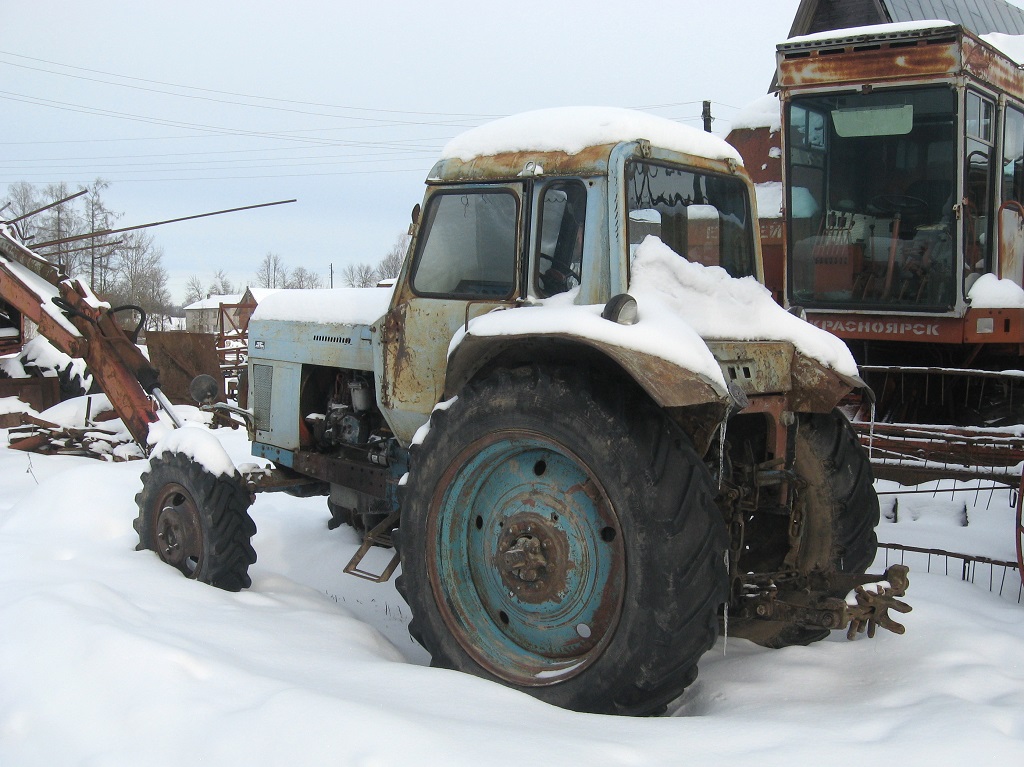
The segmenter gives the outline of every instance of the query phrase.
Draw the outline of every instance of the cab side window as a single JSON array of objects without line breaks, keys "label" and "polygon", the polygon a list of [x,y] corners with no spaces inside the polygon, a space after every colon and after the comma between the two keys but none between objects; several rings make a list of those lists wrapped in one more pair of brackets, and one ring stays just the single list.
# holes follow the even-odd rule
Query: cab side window
[{"label": "cab side window", "polygon": [[539,296],[546,297],[566,292],[580,284],[582,270],[584,226],[586,211],[586,187],[580,181],[557,181],[544,188],[541,199],[540,226],[535,263],[535,290]]},{"label": "cab side window", "polygon": [[516,195],[504,189],[435,194],[429,201],[423,223],[423,234],[413,270],[412,287],[418,295],[471,299],[510,298],[514,289],[516,265],[516,237],[518,226],[518,205]]}]

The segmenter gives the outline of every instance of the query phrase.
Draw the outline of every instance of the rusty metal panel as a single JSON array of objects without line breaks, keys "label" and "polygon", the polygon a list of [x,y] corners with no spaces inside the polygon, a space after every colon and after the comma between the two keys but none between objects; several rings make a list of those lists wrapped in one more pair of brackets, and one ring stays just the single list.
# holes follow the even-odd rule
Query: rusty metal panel
[{"label": "rusty metal panel", "polygon": [[908,341],[930,343],[949,343],[958,344],[963,341],[963,319],[958,317],[925,315],[899,315],[865,316],[860,314],[819,312],[808,310],[807,315],[810,323],[843,339]]},{"label": "rusty metal panel", "polygon": [[762,341],[753,342],[709,341],[708,345],[718,361],[727,382],[740,387],[747,395],[788,392],[792,389],[791,369],[794,353],[794,346],[788,342]]},{"label": "rusty metal panel", "polygon": [[853,83],[876,83],[927,78],[953,78],[961,72],[960,43],[955,39],[941,43],[919,41],[912,45],[903,42],[843,44],[799,50],[780,50],[778,56],[779,82],[782,87],[793,88],[822,85],[839,85]]},{"label": "rusty metal panel", "polygon": [[578,153],[568,154],[562,151],[547,151],[504,152],[495,155],[481,156],[467,160],[449,159],[442,160],[435,164],[428,177],[427,183],[486,180],[519,180],[527,166],[543,169],[544,175],[558,175],[579,176],[602,175],[607,173],[609,157],[614,144],[588,146]]},{"label": "rusty metal panel", "polygon": [[1006,56],[981,41],[965,35],[963,39],[963,68],[966,73],[1019,99],[1024,99],[1024,77],[1016,63],[1006,58]]},{"label": "rusty metal panel", "polygon": [[[59,403],[60,399],[59,379],[55,376],[9,379],[0,379],[0,397],[16,397],[30,406],[37,412],[41,412]],[[0,428],[8,428],[21,422],[20,413],[14,413],[14,423],[0,423]]]},{"label": "rusty metal panel", "polygon": [[752,182],[756,184],[780,180],[782,172],[781,130],[771,130],[767,127],[736,129],[730,132],[726,140],[739,151]]},{"label": "rusty metal panel", "polygon": [[[189,383],[199,374],[211,374],[218,382],[222,380],[219,360],[216,347],[216,334],[194,333],[183,331],[147,331],[147,343],[150,359],[160,373],[161,388],[173,404],[194,404],[189,392]],[[218,401],[226,401],[222,386]]]},{"label": "rusty metal panel", "polygon": [[1024,344],[1024,309],[1010,308],[969,308],[964,319],[964,342],[971,343]]}]

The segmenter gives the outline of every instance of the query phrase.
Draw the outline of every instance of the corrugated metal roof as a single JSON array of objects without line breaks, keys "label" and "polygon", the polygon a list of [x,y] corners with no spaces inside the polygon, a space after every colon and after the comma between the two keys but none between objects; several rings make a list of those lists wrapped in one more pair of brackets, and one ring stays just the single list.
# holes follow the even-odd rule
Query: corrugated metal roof
[{"label": "corrugated metal roof", "polygon": [[956,23],[979,35],[997,32],[1014,35],[1024,35],[1024,10],[1004,0],[802,0],[795,15],[790,37],[825,31],[839,27],[852,27],[893,22],[907,22],[939,19]]},{"label": "corrugated metal roof", "polygon": [[883,5],[890,15],[893,22],[914,21],[933,19],[948,20],[961,25],[979,35],[995,32],[1016,35],[1024,35],[1024,10],[1002,0],[882,0]]}]

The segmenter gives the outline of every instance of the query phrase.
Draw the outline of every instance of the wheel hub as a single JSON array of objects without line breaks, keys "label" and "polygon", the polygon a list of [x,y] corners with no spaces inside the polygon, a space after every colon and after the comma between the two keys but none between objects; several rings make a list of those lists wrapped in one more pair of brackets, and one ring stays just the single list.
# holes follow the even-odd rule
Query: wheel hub
[{"label": "wheel hub", "polygon": [[157,538],[159,542],[159,552],[164,560],[171,564],[178,565],[184,559],[184,552],[183,543],[186,537],[185,528],[178,512],[174,507],[166,506],[161,511],[158,519],[157,530]]},{"label": "wheel hub", "polygon": [[193,577],[199,565],[203,550],[202,533],[198,510],[193,500],[180,486],[170,485],[154,507],[160,509],[156,514],[154,530],[156,539],[154,548],[162,560],[176,568],[188,577]]},{"label": "wheel hub", "polygon": [[565,532],[539,514],[526,512],[515,515],[505,524],[499,538],[495,565],[505,586],[521,600],[535,604],[550,600],[557,601],[566,586],[566,574],[569,566],[568,545]]}]

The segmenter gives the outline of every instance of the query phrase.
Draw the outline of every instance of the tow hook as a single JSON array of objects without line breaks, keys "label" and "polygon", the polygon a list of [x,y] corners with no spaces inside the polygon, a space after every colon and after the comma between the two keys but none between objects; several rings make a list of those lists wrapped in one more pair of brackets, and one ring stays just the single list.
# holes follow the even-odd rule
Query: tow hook
[{"label": "tow hook", "polygon": [[904,596],[909,585],[909,568],[903,565],[892,565],[887,568],[881,581],[857,586],[854,592],[854,603],[848,603],[847,612],[849,619],[847,638],[853,640],[857,634],[866,632],[869,638],[873,638],[878,626],[900,635],[905,634],[905,627],[891,618],[888,611],[891,609],[904,614],[912,610],[911,606],[895,598]]}]

